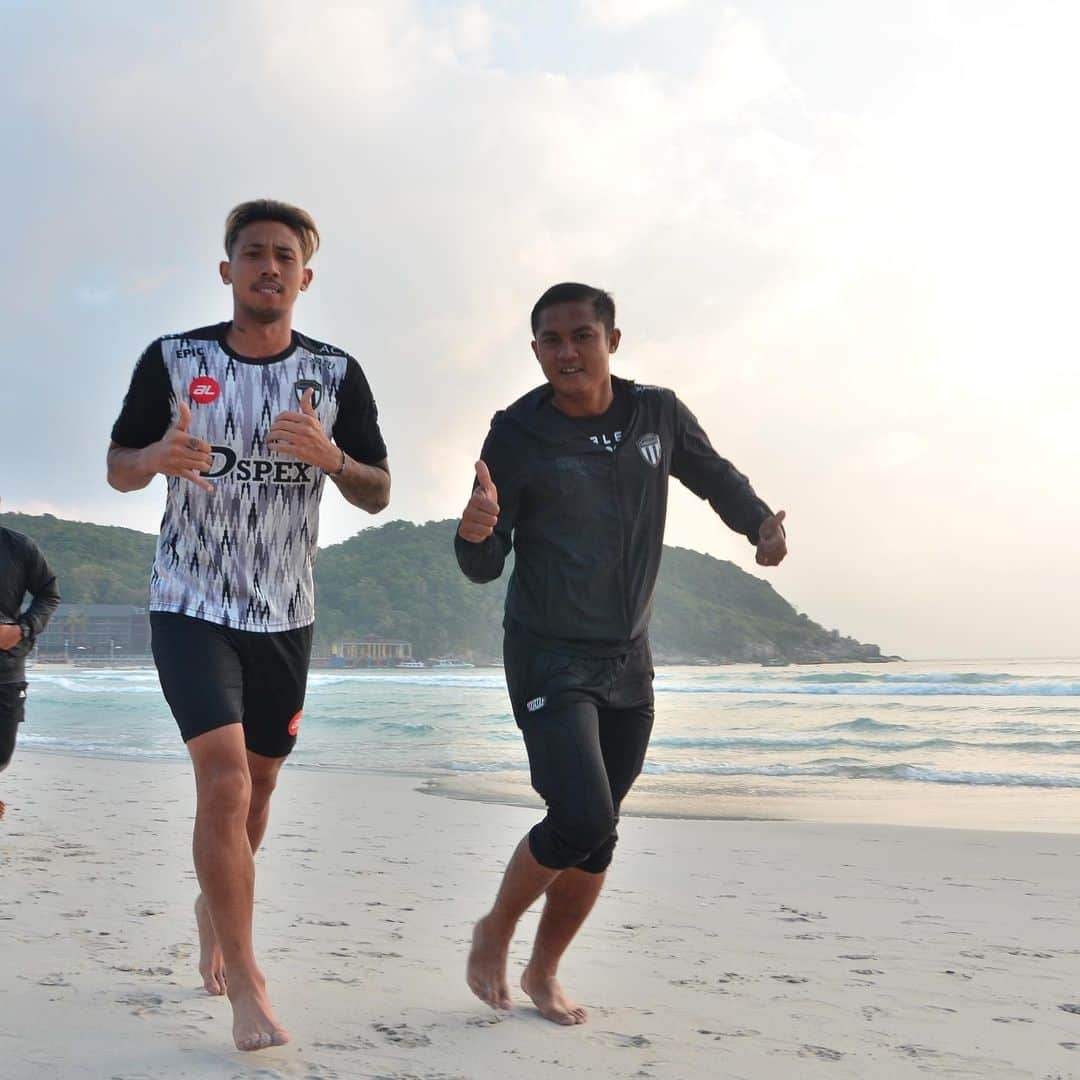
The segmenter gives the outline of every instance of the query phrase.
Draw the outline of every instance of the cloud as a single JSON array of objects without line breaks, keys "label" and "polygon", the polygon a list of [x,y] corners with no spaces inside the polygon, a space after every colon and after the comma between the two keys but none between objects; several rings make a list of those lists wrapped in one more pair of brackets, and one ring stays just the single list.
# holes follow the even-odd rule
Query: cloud
[{"label": "cloud", "polygon": [[618,27],[625,27],[673,13],[686,6],[686,0],[581,0],[581,6],[587,19],[601,26]]}]

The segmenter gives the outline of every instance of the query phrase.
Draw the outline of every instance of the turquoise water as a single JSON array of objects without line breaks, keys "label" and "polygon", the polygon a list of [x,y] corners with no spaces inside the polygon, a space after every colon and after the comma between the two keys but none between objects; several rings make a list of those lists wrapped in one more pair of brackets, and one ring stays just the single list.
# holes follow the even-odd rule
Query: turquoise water
[{"label": "turquoise water", "polygon": [[[915,801],[982,789],[984,806],[995,792],[1027,793],[1021,822],[1080,818],[1080,660],[765,667],[661,667],[657,673],[657,719],[646,769],[634,797],[637,810],[705,815],[760,814],[813,798],[908,804],[889,819],[905,820]],[[507,702],[501,670],[467,669],[458,671],[312,671],[300,738],[291,763],[302,767],[402,773],[422,778],[437,792],[514,800],[529,799],[527,762]],[[19,740],[22,748],[118,758],[186,758],[152,669],[91,670],[40,665],[32,669],[27,721]]]}]

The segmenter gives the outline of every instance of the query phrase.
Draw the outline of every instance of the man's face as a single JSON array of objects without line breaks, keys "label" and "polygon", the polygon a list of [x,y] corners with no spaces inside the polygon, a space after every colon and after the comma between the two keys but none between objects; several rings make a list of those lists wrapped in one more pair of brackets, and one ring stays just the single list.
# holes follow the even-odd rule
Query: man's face
[{"label": "man's face", "polygon": [[545,376],[558,396],[572,399],[592,397],[610,378],[609,356],[619,347],[620,331],[616,328],[609,333],[597,317],[591,302],[568,302],[550,306],[540,311],[537,331],[532,347]]},{"label": "man's face", "polygon": [[299,239],[292,229],[280,222],[264,221],[250,223],[237,233],[230,259],[219,264],[223,282],[232,286],[235,306],[257,322],[271,323],[289,315],[300,291],[306,289],[313,276],[311,269],[304,266]]}]

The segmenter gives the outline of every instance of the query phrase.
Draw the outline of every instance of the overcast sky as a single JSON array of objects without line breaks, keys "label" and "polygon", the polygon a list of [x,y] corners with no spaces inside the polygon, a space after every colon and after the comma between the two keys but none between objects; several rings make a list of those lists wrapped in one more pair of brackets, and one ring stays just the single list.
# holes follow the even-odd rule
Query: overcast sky
[{"label": "overcast sky", "polygon": [[[615,372],[674,388],[767,501],[787,511],[791,556],[766,578],[812,619],[909,657],[1076,656],[1080,651],[1080,350],[1077,338],[1080,171],[1076,141],[1078,7],[1056,2],[909,3],[830,0],[725,5],[709,0],[428,3],[29,4],[0,0],[5,255],[0,264],[6,338],[3,359],[3,508],[157,530],[164,484],[122,496],[104,484],[104,449],[136,358],[154,336],[228,318],[231,298],[217,277],[223,218],[237,201],[268,195],[309,208],[324,234],[313,285],[297,308],[296,327],[350,350],[362,364],[377,396],[395,482],[390,511],[372,520],[329,489],[323,503],[322,544],[396,516],[419,522],[458,515],[491,414],[540,381],[529,347],[528,311],[541,291],[556,280],[588,280],[614,292],[623,336]],[[752,549],[682,488],[673,495],[666,541],[717,555],[756,573]]]}]

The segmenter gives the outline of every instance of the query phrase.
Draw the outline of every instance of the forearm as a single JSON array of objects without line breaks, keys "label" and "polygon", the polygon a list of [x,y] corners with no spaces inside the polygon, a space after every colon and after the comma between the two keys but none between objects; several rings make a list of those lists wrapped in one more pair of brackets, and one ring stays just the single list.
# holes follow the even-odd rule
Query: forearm
[{"label": "forearm", "polygon": [[53,613],[60,602],[60,596],[54,576],[34,592],[32,602],[26,611],[20,617],[19,621],[24,622],[28,625],[30,633],[34,638],[38,637],[45,629]]},{"label": "forearm", "polygon": [[729,528],[746,536],[751,543],[757,544],[760,524],[772,514],[767,504],[757,496],[748,478],[729,461],[718,454],[695,417],[683,403],[676,400],[677,421],[671,468],[671,474],[698,496],[707,500],[713,509]]},{"label": "forearm", "polygon": [[391,479],[386,460],[375,465],[367,465],[354,460],[346,454],[344,458],[344,468],[340,475],[335,475],[332,470],[327,473],[349,503],[372,514],[376,514],[388,506],[390,497]]},{"label": "forearm", "polygon": [[478,542],[471,542],[456,534],[454,539],[455,555],[460,568],[469,580],[477,584],[484,584],[497,579],[501,574],[505,564],[506,548],[498,533],[494,533],[485,540]]},{"label": "forearm", "polygon": [[138,449],[123,447],[114,444],[109,449],[107,456],[107,480],[110,486],[121,492],[129,492],[145,488],[156,474],[149,455],[150,447]]},{"label": "forearm", "polygon": [[730,529],[745,536],[751,544],[758,544],[760,525],[773,514],[768,505],[756,495],[746,478],[732,468],[733,475],[719,476],[713,489],[706,497],[714,511]]}]

